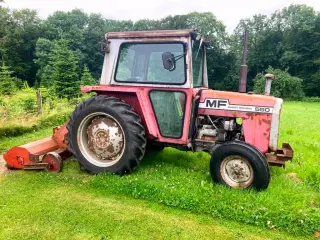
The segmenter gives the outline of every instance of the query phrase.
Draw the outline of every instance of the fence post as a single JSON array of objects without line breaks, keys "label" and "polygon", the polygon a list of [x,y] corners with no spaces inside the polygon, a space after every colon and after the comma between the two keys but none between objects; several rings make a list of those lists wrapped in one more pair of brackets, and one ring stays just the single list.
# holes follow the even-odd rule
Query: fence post
[{"label": "fence post", "polygon": [[37,100],[38,114],[43,115],[42,102],[41,90],[39,89],[38,88],[36,93],[37,97]]}]

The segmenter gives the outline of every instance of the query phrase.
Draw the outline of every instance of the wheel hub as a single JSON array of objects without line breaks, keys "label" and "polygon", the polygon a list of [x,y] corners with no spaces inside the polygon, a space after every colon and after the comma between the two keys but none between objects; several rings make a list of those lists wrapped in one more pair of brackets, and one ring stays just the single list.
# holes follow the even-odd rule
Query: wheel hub
[{"label": "wheel hub", "polygon": [[92,155],[92,154],[100,160],[107,161],[112,161],[119,158],[123,152],[124,144],[124,135],[120,126],[113,118],[109,118],[106,116],[98,116],[93,118],[87,129],[87,143]]},{"label": "wheel hub", "polygon": [[247,187],[251,185],[253,181],[253,170],[251,165],[248,161],[248,160],[240,156],[229,156],[224,159],[223,160],[221,164],[221,170],[220,168],[221,175],[225,182],[232,187]]},{"label": "wheel hub", "polygon": [[240,160],[231,160],[227,165],[226,169],[228,174],[234,182],[244,182],[248,180],[250,176],[249,177],[250,173],[248,166],[242,161]]},{"label": "wheel hub", "polygon": [[108,132],[104,130],[99,130],[95,135],[93,138],[94,138],[94,143],[100,148],[106,148],[108,146],[109,136]]}]

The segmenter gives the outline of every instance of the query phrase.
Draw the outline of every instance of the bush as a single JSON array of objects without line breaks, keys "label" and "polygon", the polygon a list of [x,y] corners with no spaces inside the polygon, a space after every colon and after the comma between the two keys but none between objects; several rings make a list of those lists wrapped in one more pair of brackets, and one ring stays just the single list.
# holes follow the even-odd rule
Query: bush
[{"label": "bush", "polygon": [[62,124],[67,120],[70,113],[75,107],[65,99],[60,99],[54,96],[44,88],[41,89],[43,100],[43,115],[39,115],[37,112],[36,95],[36,90],[33,88],[28,88],[19,91],[15,94],[10,96],[0,95],[0,138],[18,136],[30,132],[36,131],[39,129],[58,126]]},{"label": "bush", "polygon": [[12,73],[7,66],[4,65],[4,62],[2,66],[0,66],[0,94],[7,95],[12,95],[16,90],[16,84],[18,80],[16,78],[12,77],[11,76]]},{"label": "bush", "polygon": [[35,99],[33,98],[28,98],[26,99],[22,102],[22,103],[24,111],[28,112],[29,113],[35,112]]},{"label": "bush", "polygon": [[31,132],[38,129],[36,126],[29,126],[31,127],[23,126],[7,126],[5,127],[0,127],[0,139],[6,137],[13,137],[22,135],[26,133]]},{"label": "bush", "polygon": [[37,125],[25,126],[14,125],[10,126],[0,127],[0,139],[6,137],[13,137],[22,135],[26,133],[34,131],[48,127],[55,127],[61,125],[67,121],[70,113],[69,112],[66,112],[62,113],[58,113],[42,119],[40,119],[40,121]]},{"label": "bush", "polygon": [[302,101],[309,102],[316,102],[320,103],[320,97],[306,97],[302,99],[304,100]]},{"label": "bush", "polygon": [[[290,75],[287,71],[287,69],[283,71],[279,69],[274,69],[270,66],[269,68],[265,70],[265,73],[271,73],[275,75],[275,79],[272,82],[271,91],[271,95],[273,96],[282,98],[290,100],[302,100],[305,95],[303,91],[302,84],[302,79]],[[263,94],[265,90],[265,80],[264,73],[259,73],[255,78],[254,81],[254,92],[259,94]]]}]

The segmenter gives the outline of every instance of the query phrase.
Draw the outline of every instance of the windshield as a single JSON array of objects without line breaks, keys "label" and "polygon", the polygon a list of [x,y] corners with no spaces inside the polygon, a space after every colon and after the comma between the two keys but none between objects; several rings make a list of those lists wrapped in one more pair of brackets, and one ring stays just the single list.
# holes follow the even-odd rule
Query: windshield
[{"label": "windshield", "polygon": [[[195,87],[199,87],[203,86],[203,68],[204,48],[202,43],[201,40],[197,40],[193,42],[192,53],[192,61],[193,67],[192,65],[193,71],[193,86]],[[201,47],[200,45],[201,43]]]},{"label": "windshield", "polygon": [[[181,85],[185,83],[186,79],[185,74],[185,67],[184,44],[180,43],[123,43],[120,48],[119,58],[115,76],[115,81],[123,82],[127,82],[156,83],[177,84]],[[176,60],[174,70],[170,71],[164,68],[162,57],[162,55],[167,52],[172,53]]]}]

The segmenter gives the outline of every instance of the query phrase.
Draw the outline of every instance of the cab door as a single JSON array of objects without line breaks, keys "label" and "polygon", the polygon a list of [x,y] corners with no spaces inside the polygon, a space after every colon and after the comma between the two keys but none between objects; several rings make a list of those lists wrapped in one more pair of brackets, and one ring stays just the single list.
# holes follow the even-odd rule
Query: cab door
[{"label": "cab door", "polygon": [[187,97],[185,91],[157,90],[151,90],[149,93],[150,99],[152,106],[156,119],[161,136],[169,138],[181,138],[183,134],[184,119],[186,107],[186,101]]},{"label": "cab door", "polygon": [[[154,126],[152,135],[160,142],[183,144],[187,144],[192,98],[192,92],[187,69],[187,61],[191,60],[187,55],[188,45],[180,39],[177,41],[168,41],[154,42],[150,41],[142,42],[126,42],[121,44],[119,56],[114,79],[116,84],[131,85],[139,89],[139,94],[143,94],[144,103],[147,107],[149,116],[146,119],[152,119],[151,125]],[[170,68],[165,68],[164,59],[174,62],[174,67]]]}]

